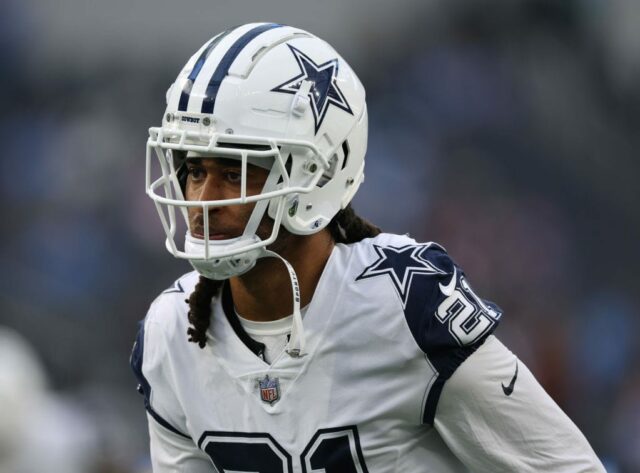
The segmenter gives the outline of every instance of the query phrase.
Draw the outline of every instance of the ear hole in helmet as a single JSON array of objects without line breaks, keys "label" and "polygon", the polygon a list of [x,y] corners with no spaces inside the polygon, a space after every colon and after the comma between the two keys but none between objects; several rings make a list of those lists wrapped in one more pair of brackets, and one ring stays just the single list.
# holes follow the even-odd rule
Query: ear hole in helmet
[{"label": "ear hole in helmet", "polygon": [[349,156],[349,151],[350,151],[349,147],[348,142],[346,139],[342,144],[342,149],[344,156],[343,158],[341,170],[345,169]]},{"label": "ear hole in helmet", "polygon": [[346,166],[350,151],[346,139],[342,144],[340,150],[330,158],[329,163],[329,169],[323,174],[318,183],[317,186],[321,188],[329,182],[334,176],[339,166],[342,171]]},{"label": "ear hole in helmet", "polygon": [[[290,178],[291,174],[292,162],[293,158],[291,153],[290,153],[287,158],[285,162],[285,171]],[[283,181],[283,176],[280,176],[278,180],[277,184],[281,184]]]}]

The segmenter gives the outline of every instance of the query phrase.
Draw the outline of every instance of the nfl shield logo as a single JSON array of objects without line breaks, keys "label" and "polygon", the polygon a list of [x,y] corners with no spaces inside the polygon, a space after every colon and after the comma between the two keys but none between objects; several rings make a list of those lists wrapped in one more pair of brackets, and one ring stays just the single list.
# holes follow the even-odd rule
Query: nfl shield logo
[{"label": "nfl shield logo", "polygon": [[257,379],[261,400],[270,404],[272,404],[279,400],[280,391],[279,382],[279,378],[271,378],[267,375],[265,375],[264,379]]}]

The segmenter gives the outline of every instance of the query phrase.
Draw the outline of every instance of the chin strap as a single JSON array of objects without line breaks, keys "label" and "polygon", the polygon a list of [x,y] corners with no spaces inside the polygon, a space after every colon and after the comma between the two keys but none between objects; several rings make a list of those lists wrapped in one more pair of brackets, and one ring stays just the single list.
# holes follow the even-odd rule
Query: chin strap
[{"label": "chin strap", "polygon": [[289,273],[293,294],[293,317],[291,333],[289,343],[286,352],[292,357],[301,357],[306,355],[305,348],[305,337],[300,308],[300,290],[297,276],[292,266],[288,261],[278,254],[269,250],[266,250],[262,253],[266,256],[275,257],[281,260],[285,265]]}]

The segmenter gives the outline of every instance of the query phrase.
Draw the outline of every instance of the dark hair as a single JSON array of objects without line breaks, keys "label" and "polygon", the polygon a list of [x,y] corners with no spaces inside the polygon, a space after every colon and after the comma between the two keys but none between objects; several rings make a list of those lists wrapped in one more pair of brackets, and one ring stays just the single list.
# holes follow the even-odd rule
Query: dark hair
[{"label": "dark hair", "polygon": [[[187,332],[190,342],[196,343],[203,349],[206,344],[206,331],[209,325],[212,299],[218,295],[223,282],[201,276],[194,290],[186,301],[189,305],[188,319],[191,325]],[[367,238],[374,237],[382,232],[379,228],[357,215],[350,204],[336,214],[327,227],[336,243],[355,243]]]}]

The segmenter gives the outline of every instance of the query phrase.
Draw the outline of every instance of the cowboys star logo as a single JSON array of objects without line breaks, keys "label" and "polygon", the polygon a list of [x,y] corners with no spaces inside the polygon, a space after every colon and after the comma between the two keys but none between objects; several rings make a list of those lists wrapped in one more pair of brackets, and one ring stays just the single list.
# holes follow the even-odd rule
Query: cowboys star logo
[{"label": "cowboys star logo", "polygon": [[409,245],[401,247],[388,246],[384,247],[374,244],[373,246],[379,258],[363,271],[355,280],[359,280],[384,275],[389,276],[402,301],[404,307],[406,308],[407,303],[414,276],[419,275],[433,275],[437,274],[441,275],[448,274],[443,271],[432,264],[424,255],[431,245]]},{"label": "cowboys star logo", "polygon": [[296,48],[288,44],[300,68],[300,74],[272,89],[273,92],[278,92],[294,94],[298,91],[305,80],[314,83],[309,92],[310,102],[314,118],[315,128],[315,133],[317,133],[331,104],[352,115],[352,111],[336,81],[338,69],[338,58],[317,65],[311,58]]}]

